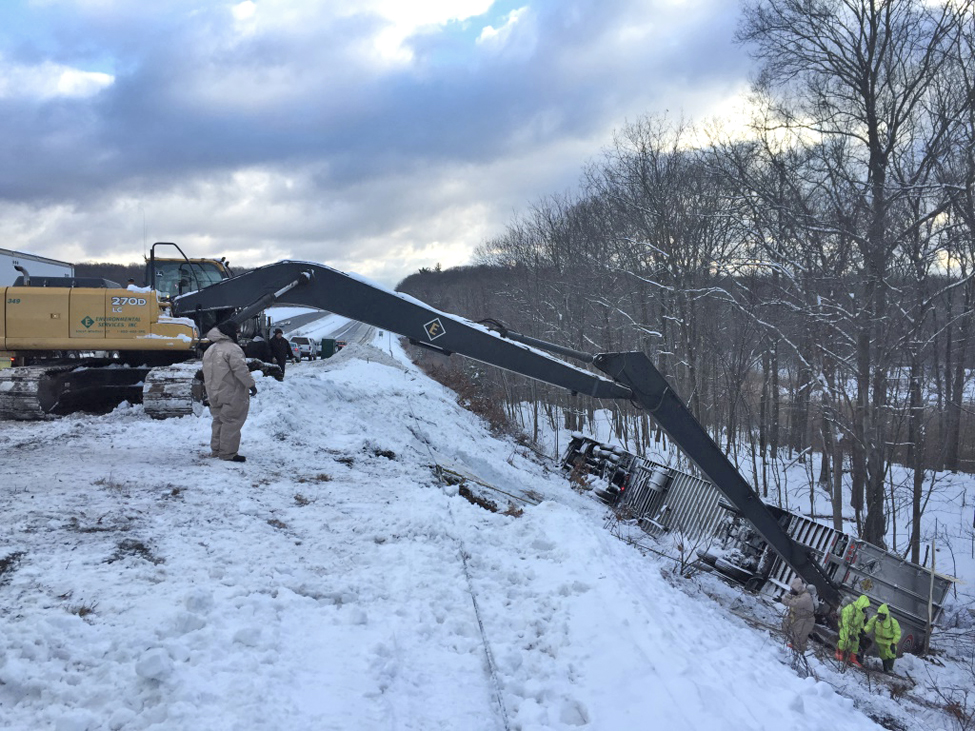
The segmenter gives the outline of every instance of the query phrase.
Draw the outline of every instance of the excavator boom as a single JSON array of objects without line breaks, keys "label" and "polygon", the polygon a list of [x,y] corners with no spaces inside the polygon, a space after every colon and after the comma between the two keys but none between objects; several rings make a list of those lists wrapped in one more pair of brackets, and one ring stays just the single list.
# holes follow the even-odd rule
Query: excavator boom
[{"label": "excavator boom", "polygon": [[[646,410],[770,545],[804,580],[816,586],[821,599],[835,607],[840,603],[840,591],[806,549],[791,538],[643,352],[585,354],[504,330],[500,333],[473,322],[437,310],[409,296],[388,290],[368,281],[319,264],[287,261],[269,265],[175,299],[174,314],[201,320],[205,314],[232,308],[246,312],[271,303],[319,308],[405,336],[418,344],[448,354],[455,353],[595,398],[629,400]],[[544,350],[579,359],[603,371],[612,381],[549,355]]]},{"label": "excavator boom", "polygon": [[407,295],[391,291],[368,281],[319,264],[285,261],[257,269],[174,300],[174,313],[184,317],[196,317],[204,313],[232,308],[250,310],[253,303],[299,306],[317,308],[405,336],[418,344],[448,354],[457,353],[473,359],[596,398],[611,399],[629,399],[631,390],[612,381],[505,338],[481,325],[437,310]]}]

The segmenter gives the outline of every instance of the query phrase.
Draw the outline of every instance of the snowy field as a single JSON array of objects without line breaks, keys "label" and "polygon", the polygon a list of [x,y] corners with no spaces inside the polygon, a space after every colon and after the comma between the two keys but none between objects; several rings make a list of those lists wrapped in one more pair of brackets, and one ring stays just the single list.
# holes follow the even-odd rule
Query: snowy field
[{"label": "snowy field", "polygon": [[[5,517],[0,543],[0,729],[88,731],[103,729],[515,731],[570,729],[618,731],[651,729],[852,731],[882,728],[866,714],[911,731],[952,728],[948,717],[919,705],[906,709],[863,673],[840,673],[819,658],[810,658],[813,677],[799,678],[779,637],[726,611],[737,592],[709,576],[675,580],[670,561],[643,553],[611,536],[602,504],[572,491],[553,465],[508,439],[492,437],[483,422],[457,405],[453,394],[415,370],[390,336],[378,333],[372,345],[353,343],[333,358],[290,366],[284,383],[260,378],[242,440],[243,465],[210,459],[208,417],[155,421],[128,405],[106,416],[78,415],[44,423],[5,423],[0,430],[0,509]],[[435,475],[437,465],[498,488],[496,513],[472,503]],[[924,673],[923,660],[907,657],[897,669]]]}]

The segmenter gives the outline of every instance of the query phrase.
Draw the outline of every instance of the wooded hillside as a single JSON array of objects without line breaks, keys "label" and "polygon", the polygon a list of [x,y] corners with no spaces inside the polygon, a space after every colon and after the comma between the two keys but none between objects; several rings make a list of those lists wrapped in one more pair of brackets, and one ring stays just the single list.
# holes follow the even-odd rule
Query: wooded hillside
[{"label": "wooded hillside", "polygon": [[[918,561],[920,526],[929,469],[975,470],[975,432],[969,398],[975,277],[975,32],[972,3],[796,3],[764,0],[746,5],[738,36],[760,64],[753,97],[756,112],[748,135],[712,132],[665,118],[648,118],[629,124],[584,172],[580,193],[541,200],[478,251],[478,267],[452,272],[424,271],[405,280],[400,289],[474,319],[490,314],[523,333],[586,351],[638,349],[649,353],[720,444],[731,452],[748,449],[762,492],[768,492],[769,460],[799,458],[813,449],[823,455],[818,484],[832,495],[834,523],[839,527],[845,483],[864,539],[884,546],[888,504],[902,499],[889,483],[891,463],[912,467],[913,484],[905,487],[914,519],[910,558]],[[535,409],[571,426],[590,418],[592,406],[523,386],[506,377],[490,377],[509,403],[527,399]],[[646,418],[618,410],[616,427],[624,439],[638,448],[656,437]]]}]

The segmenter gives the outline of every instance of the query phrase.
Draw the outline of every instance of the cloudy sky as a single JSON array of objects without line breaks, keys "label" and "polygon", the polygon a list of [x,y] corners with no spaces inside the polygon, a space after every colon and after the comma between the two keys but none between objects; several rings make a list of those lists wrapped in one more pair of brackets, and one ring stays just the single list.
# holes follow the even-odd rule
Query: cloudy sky
[{"label": "cloudy sky", "polygon": [[137,262],[153,241],[177,241],[190,256],[227,256],[233,264],[252,266],[289,258],[321,262],[393,285],[422,266],[466,264],[475,246],[497,234],[534,200],[575,189],[584,165],[612,141],[613,132],[642,115],[667,113],[696,121],[725,113],[746,89],[750,66],[745,51],[732,43],[739,5],[729,0],[250,0],[236,3],[213,0],[1,0],[0,13],[0,247],[71,261]]}]

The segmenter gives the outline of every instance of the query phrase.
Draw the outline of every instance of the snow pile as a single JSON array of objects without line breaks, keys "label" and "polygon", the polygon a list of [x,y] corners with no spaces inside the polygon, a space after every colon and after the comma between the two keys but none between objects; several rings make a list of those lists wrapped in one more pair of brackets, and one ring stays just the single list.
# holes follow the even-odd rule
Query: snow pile
[{"label": "snow pile", "polygon": [[[208,457],[209,418],[150,421],[138,406],[121,408],[106,417],[75,416],[39,424],[5,424],[0,436],[1,506],[6,526],[0,545],[0,728],[81,731],[100,729],[453,729],[471,731],[566,729],[874,729],[878,726],[825,683],[796,677],[778,640],[756,631],[712,603],[675,588],[664,565],[613,538],[604,527],[604,507],[572,491],[563,477],[513,441],[492,437],[481,420],[457,406],[453,394],[418,372],[389,338],[376,336],[381,348],[353,343],[333,358],[289,367],[284,383],[262,378],[243,434],[241,466]],[[437,463],[537,503],[504,513],[485,511],[436,478]]]}]

